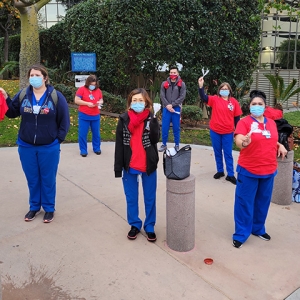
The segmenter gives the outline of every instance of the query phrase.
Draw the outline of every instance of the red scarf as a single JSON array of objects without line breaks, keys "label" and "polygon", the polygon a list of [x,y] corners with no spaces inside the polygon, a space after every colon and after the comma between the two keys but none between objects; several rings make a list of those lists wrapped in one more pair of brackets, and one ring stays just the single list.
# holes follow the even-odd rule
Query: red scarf
[{"label": "red scarf", "polygon": [[128,112],[128,113],[130,120],[128,127],[129,131],[132,133],[135,129],[135,128],[139,126],[139,124],[143,122],[149,115],[149,110],[147,109],[140,113],[136,113],[136,112],[130,109]]}]

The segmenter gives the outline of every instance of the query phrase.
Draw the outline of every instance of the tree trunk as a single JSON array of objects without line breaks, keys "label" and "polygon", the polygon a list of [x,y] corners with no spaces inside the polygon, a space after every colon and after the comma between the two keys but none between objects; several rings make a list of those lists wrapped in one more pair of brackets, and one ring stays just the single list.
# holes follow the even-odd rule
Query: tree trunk
[{"label": "tree trunk", "polygon": [[28,85],[27,72],[30,66],[34,64],[40,63],[40,53],[39,34],[37,12],[36,7],[33,5],[20,9],[19,8],[20,13],[21,27],[21,43],[19,59],[20,73],[20,88],[24,88]]},{"label": "tree trunk", "polygon": [[9,36],[7,28],[4,32],[4,62],[8,62],[8,52],[9,40]]}]

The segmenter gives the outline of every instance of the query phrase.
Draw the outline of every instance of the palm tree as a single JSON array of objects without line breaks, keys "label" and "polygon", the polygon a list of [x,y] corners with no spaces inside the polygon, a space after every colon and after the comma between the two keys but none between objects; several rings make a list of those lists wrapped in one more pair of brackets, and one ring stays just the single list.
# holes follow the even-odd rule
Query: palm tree
[{"label": "palm tree", "polygon": [[275,99],[275,107],[281,109],[282,111],[282,105],[290,98],[294,95],[300,92],[300,87],[295,89],[294,89],[297,82],[297,80],[293,78],[292,80],[286,88],[285,85],[284,81],[282,77],[278,75],[275,76],[271,74],[265,74],[265,77],[267,77],[271,84],[273,88]]}]

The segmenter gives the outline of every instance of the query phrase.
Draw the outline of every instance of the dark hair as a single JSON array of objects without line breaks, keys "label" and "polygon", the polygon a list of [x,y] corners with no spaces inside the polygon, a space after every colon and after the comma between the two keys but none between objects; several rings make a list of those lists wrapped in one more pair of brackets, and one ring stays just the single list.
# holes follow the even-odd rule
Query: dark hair
[{"label": "dark hair", "polygon": [[257,97],[261,98],[264,102],[266,105],[266,97],[265,93],[259,90],[252,90],[250,93],[250,100],[249,104],[251,103],[253,99]]},{"label": "dark hair", "polygon": [[149,109],[150,111],[152,108],[152,101],[149,96],[146,90],[142,88],[139,88],[132,90],[127,99],[127,109],[130,109],[131,104],[133,95],[142,94],[143,97],[145,101],[145,108]]},{"label": "dark hair", "polygon": [[218,89],[217,94],[219,96],[220,96],[220,92],[221,88],[222,88],[226,85],[228,87],[229,91],[229,96],[227,97],[232,97],[233,95],[232,89],[229,83],[225,82],[224,82],[222,83],[221,83]]},{"label": "dark hair", "polygon": [[172,69],[176,69],[179,74],[179,70],[177,66],[170,66],[169,69],[170,72]]},{"label": "dark hair", "polygon": [[86,78],[85,83],[85,87],[88,88],[89,88],[90,83],[96,82],[96,87],[95,89],[99,88],[99,85],[96,75],[90,75]]},{"label": "dark hair", "polygon": [[45,80],[45,85],[50,84],[48,73],[47,69],[43,66],[39,64],[34,64],[36,65],[32,65],[29,69],[27,73],[27,78],[29,79],[31,71],[32,69],[37,70],[41,72]]}]

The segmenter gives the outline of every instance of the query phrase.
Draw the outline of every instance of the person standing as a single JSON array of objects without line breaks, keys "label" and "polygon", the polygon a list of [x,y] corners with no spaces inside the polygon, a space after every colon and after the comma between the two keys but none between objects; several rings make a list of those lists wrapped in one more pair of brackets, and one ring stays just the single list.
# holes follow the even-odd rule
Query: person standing
[{"label": "person standing", "polygon": [[102,91],[100,90],[96,75],[90,75],[86,78],[85,85],[79,88],[76,93],[74,102],[79,106],[78,113],[79,125],[79,129],[78,135],[80,154],[82,157],[86,157],[88,155],[87,144],[87,139],[89,128],[91,128],[92,136],[92,147],[95,154],[100,155],[101,153],[100,118],[100,108],[103,104],[103,100]]},{"label": "person standing", "polygon": [[41,207],[45,210],[45,214],[43,219],[44,223],[51,223],[54,217],[56,190],[56,178],[60,155],[60,145],[64,140],[69,129],[70,123],[69,111],[66,99],[60,92],[55,90],[49,83],[48,73],[44,66],[38,65],[33,65],[29,70],[27,74],[30,84],[26,89],[19,91],[11,100],[4,89],[0,88],[0,91],[5,98],[8,108],[6,116],[10,118],[15,118],[21,115],[21,121],[17,139],[18,149],[21,164],[27,180],[29,191],[29,200],[30,210],[25,216],[25,221],[32,221],[40,211]]},{"label": "person standing", "polygon": [[178,152],[179,148],[180,138],[180,117],[182,104],[185,98],[186,94],[186,86],[179,75],[178,67],[172,67],[171,66],[168,79],[162,83],[160,91],[160,96],[162,103],[163,108],[162,117],[162,144],[160,148],[159,147],[159,152],[163,152],[167,149],[167,145],[168,137],[169,133],[170,123],[172,123],[175,146],[175,148]]},{"label": "person standing", "polygon": [[251,234],[268,242],[271,238],[265,229],[265,224],[272,196],[274,182],[274,178],[277,173],[277,157],[282,156],[282,160],[286,156],[287,151],[283,145],[278,142],[278,136],[277,127],[275,121],[269,118],[264,117],[264,113],[266,105],[266,96],[262,91],[256,90],[250,91],[250,115],[240,120],[237,125],[235,132],[235,144],[241,149],[238,161],[237,170],[238,175],[235,196],[234,212],[235,232],[233,235],[233,246],[240,249]]},{"label": "person standing", "polygon": [[142,221],[139,217],[138,193],[139,189],[139,174],[142,182],[145,210],[145,219],[143,227],[147,235],[148,242],[156,242],[156,236],[154,228],[156,221],[156,201],[157,179],[157,166],[159,158],[157,149],[157,145],[160,136],[158,119],[151,113],[152,107],[152,102],[147,92],[141,88],[137,88],[130,93],[127,100],[127,107],[128,111],[120,115],[116,130],[116,134],[114,170],[116,178],[123,176],[122,179],[127,205],[127,220],[131,228],[127,236],[129,240],[135,240],[142,227]]},{"label": "person standing", "polygon": [[204,81],[203,77],[198,78],[199,92],[201,100],[212,108],[212,116],[209,124],[210,130],[210,135],[214,152],[215,160],[217,169],[217,173],[212,177],[218,179],[224,176],[223,153],[225,161],[227,173],[226,180],[236,185],[236,179],[234,175],[234,168],[232,150],[235,126],[239,120],[242,113],[239,103],[233,96],[232,89],[228,83],[224,82],[218,87],[217,95],[206,95],[204,91]]}]

